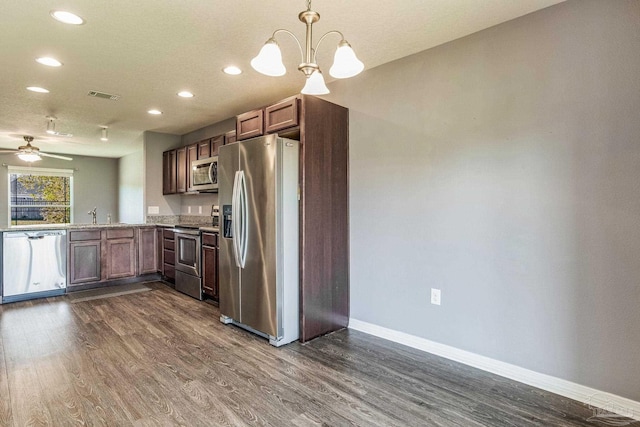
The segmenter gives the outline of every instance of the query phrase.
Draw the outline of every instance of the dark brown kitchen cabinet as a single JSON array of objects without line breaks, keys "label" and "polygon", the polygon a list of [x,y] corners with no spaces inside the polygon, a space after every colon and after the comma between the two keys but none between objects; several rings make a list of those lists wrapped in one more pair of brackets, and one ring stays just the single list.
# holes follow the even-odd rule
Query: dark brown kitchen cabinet
[{"label": "dark brown kitchen cabinet", "polygon": [[264,134],[263,119],[263,110],[259,109],[242,114],[237,116],[236,121],[236,137],[238,141],[260,136]]},{"label": "dark brown kitchen cabinet", "polygon": [[135,243],[133,238],[129,239],[119,239],[107,240],[106,245],[106,252],[107,256],[106,261],[106,279],[109,280],[135,276]]},{"label": "dark brown kitchen cabinet", "polygon": [[265,133],[274,133],[287,128],[298,126],[299,122],[298,105],[299,101],[299,97],[295,96],[272,105],[265,108],[264,117],[265,115]]},{"label": "dark brown kitchen cabinet", "polygon": [[225,132],[224,138],[225,136],[224,143],[225,145],[228,144],[236,142],[236,130],[233,130],[226,133]]},{"label": "dark brown kitchen cabinet", "polygon": [[176,150],[176,193],[185,193],[187,190],[187,147],[182,147],[177,149]]},{"label": "dark brown kitchen cabinet", "polygon": [[219,298],[219,292],[218,253],[219,249],[218,244],[218,233],[202,233],[202,283],[203,293],[217,302]]},{"label": "dark brown kitchen cabinet", "polygon": [[157,235],[156,228],[152,227],[146,228],[138,228],[138,275],[148,274],[157,272],[157,257],[158,252],[157,249]]},{"label": "dark brown kitchen cabinet", "polygon": [[198,157],[199,144],[195,143],[186,147],[187,152],[186,167],[185,173],[186,185],[187,191],[192,191],[192,186],[190,169],[191,167],[191,162],[196,160],[200,157]]},{"label": "dark brown kitchen cabinet", "polygon": [[218,151],[221,146],[224,145],[224,135],[219,135],[217,136],[212,138],[211,141],[211,156],[216,156],[218,155]]},{"label": "dark brown kitchen cabinet", "polygon": [[176,172],[177,174],[176,166],[177,168],[176,159],[176,150],[171,150],[163,152],[163,195],[172,194],[176,194]]},{"label": "dark brown kitchen cabinet", "polygon": [[155,229],[156,235],[156,272],[162,273],[163,263],[163,254],[162,239],[163,239],[162,235],[163,229],[159,227]]},{"label": "dark brown kitchen cabinet", "polygon": [[101,281],[101,243],[98,232],[98,240],[76,241],[70,241],[69,246],[69,281],[70,285],[82,284],[83,283]]},{"label": "dark brown kitchen cabinet", "polygon": [[300,158],[301,190],[300,213],[301,234],[300,263],[300,279],[301,341],[305,342],[315,337],[347,327],[349,318],[349,233],[348,210],[348,109],[313,96],[301,95],[299,119],[301,149]]},{"label": "dark brown kitchen cabinet", "polygon": [[157,273],[158,253],[156,231],[156,227],[105,227],[92,229],[70,230],[68,235],[69,243],[68,267],[69,273],[69,289],[80,288],[96,283],[102,285],[117,279],[131,279],[141,275]]},{"label": "dark brown kitchen cabinet", "polygon": [[199,142],[198,145],[198,158],[201,159],[211,157],[211,139],[206,139],[204,140]]},{"label": "dark brown kitchen cabinet", "polygon": [[162,274],[166,280],[173,283],[175,279],[175,246],[174,231],[171,229],[163,229],[162,235],[163,237],[163,263]]},{"label": "dark brown kitchen cabinet", "polygon": [[114,229],[106,229],[104,233],[106,237],[103,249],[103,254],[105,257],[105,279],[109,280],[135,276],[136,270],[136,251],[134,235],[134,228],[116,228]]}]

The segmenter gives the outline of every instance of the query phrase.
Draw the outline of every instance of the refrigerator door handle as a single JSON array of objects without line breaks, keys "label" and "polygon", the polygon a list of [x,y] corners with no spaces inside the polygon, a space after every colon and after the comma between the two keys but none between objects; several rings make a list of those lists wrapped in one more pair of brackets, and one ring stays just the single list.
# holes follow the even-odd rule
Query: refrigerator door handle
[{"label": "refrigerator door handle", "polygon": [[239,179],[240,171],[236,171],[234,179],[232,194],[232,244],[234,256],[235,263],[237,267],[240,267],[239,247],[238,247],[240,235],[239,234],[239,218],[240,216],[238,199],[239,187],[238,183]]},{"label": "refrigerator door handle", "polygon": [[248,239],[248,201],[245,176],[244,171],[240,171],[239,182],[239,199],[241,207],[240,242],[239,244],[240,248],[240,267],[244,269],[246,262]]}]

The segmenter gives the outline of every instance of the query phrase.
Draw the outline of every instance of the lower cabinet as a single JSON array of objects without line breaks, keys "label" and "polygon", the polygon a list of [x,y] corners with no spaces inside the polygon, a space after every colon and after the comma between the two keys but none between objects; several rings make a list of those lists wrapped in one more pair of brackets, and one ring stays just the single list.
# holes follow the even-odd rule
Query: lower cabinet
[{"label": "lower cabinet", "polygon": [[[69,284],[79,284],[101,280],[101,240],[94,240],[92,241],[71,241],[69,245]],[[73,237],[73,231],[69,234]]]},{"label": "lower cabinet", "polygon": [[219,297],[218,266],[218,234],[214,233],[202,233],[202,289],[204,294],[218,301]]},{"label": "lower cabinet", "polygon": [[172,283],[175,281],[175,242],[174,231],[171,229],[162,229],[162,257],[163,261],[162,268],[162,274],[165,279],[166,280]]},{"label": "lower cabinet", "polygon": [[133,238],[128,239],[114,239],[106,241],[106,280],[118,279],[135,276],[136,273],[135,268],[135,242]]},{"label": "lower cabinet", "polygon": [[100,229],[69,230],[69,283],[70,287],[96,282],[102,282],[111,280],[128,278],[143,274],[156,273],[157,269],[157,236],[155,227],[119,227],[109,228],[105,227]]},{"label": "lower cabinet", "polygon": [[138,275],[153,273],[156,273],[158,264],[157,257],[158,253],[157,248],[157,233],[156,228],[138,228]]}]

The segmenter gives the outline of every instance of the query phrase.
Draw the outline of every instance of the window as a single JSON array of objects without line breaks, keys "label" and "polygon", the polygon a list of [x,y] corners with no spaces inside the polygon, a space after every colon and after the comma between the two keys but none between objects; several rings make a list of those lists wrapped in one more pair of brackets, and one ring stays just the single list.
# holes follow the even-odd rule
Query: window
[{"label": "window", "polygon": [[28,168],[8,166],[9,188],[9,226],[17,226],[47,224],[67,224],[72,222],[72,201],[73,171],[60,169]]}]

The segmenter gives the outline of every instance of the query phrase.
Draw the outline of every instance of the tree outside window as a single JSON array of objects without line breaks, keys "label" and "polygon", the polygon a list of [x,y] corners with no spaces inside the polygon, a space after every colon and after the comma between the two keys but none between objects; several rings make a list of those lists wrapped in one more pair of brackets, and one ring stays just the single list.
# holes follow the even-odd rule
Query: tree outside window
[{"label": "tree outside window", "polygon": [[9,172],[10,226],[16,226],[46,224],[62,224],[71,223],[72,205],[71,201],[72,191],[72,171],[34,168],[17,168],[11,167]]}]

